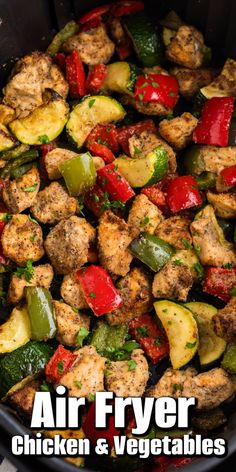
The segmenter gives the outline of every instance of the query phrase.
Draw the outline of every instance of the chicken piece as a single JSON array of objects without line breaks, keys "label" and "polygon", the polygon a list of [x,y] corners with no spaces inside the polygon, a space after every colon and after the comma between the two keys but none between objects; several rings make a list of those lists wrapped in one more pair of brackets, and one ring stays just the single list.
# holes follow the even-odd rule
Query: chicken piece
[{"label": "chicken piece", "polygon": [[95,230],[84,218],[80,218],[76,216],[71,216],[70,218],[60,221],[49,233],[45,241],[45,249],[50,260],[57,273],[62,274],[67,274],[77,269],[78,269],[88,261],[88,252],[90,243],[95,240]]},{"label": "chicken piece", "polygon": [[58,167],[60,164],[77,156],[78,156],[78,154],[74,152],[67,149],[60,148],[56,148],[49,152],[48,152],[44,158],[44,164],[47,175],[50,180],[57,180],[61,178],[62,177]]},{"label": "chicken piece", "polygon": [[60,380],[60,385],[63,385],[68,388],[68,396],[85,397],[91,401],[91,395],[95,395],[96,391],[104,391],[104,371],[106,359],[98,354],[95,348],[91,346],[85,346],[77,351],[73,352],[77,355],[77,359],[69,371],[62,376]]},{"label": "chicken piece", "polygon": [[32,380],[26,379],[23,382],[23,386],[19,389],[9,394],[7,398],[7,402],[17,411],[28,418],[30,418],[32,414],[35,395],[40,389],[42,382],[41,380]]},{"label": "chicken piece", "polygon": [[[235,340],[236,336],[236,298],[234,295],[230,300],[224,308],[218,310],[217,314],[213,316],[214,329],[216,333],[219,337],[223,338],[227,341]],[[231,275],[228,275],[229,280]],[[230,285],[230,279],[229,282]]]},{"label": "chicken piece", "polygon": [[123,303],[121,307],[110,313],[107,316],[108,323],[111,325],[126,323],[132,319],[145,313],[151,309],[153,301],[151,284],[151,280],[144,270],[140,268],[133,268],[124,278],[120,279],[117,285],[118,291],[122,299]]},{"label": "chicken piece", "polygon": [[10,213],[15,214],[20,213],[31,206],[35,200],[37,196],[40,186],[40,178],[39,173],[36,167],[33,167],[21,177],[15,180],[7,180],[3,189],[2,198]]},{"label": "chicken piece", "polygon": [[175,153],[171,147],[163,140],[150,131],[144,131],[139,135],[135,134],[128,140],[129,144],[129,148],[130,156],[136,158],[143,158],[154,149],[159,146],[162,146],[166,151],[168,155],[169,164],[169,168],[170,172],[175,172],[177,167],[176,162],[176,157]]},{"label": "chicken piece", "polygon": [[72,274],[65,275],[60,289],[60,292],[63,299],[66,303],[75,308],[80,310],[84,309],[88,309],[89,307],[86,301],[82,288],[78,279],[74,273],[70,273]]},{"label": "chicken piece", "polygon": [[236,218],[236,194],[234,193],[215,193],[211,191],[207,191],[207,198],[208,202],[212,205],[217,216],[219,216],[226,219],[232,219]]},{"label": "chicken piece", "polygon": [[105,25],[101,24],[100,26],[83,31],[67,39],[63,45],[63,50],[67,53],[71,53],[75,50],[80,54],[81,61],[90,66],[102,63],[107,64],[110,60],[115,50],[115,46],[107,34]]},{"label": "chicken piece", "polygon": [[236,253],[233,244],[227,241],[224,237],[223,232],[216,219],[212,205],[207,205],[197,216],[197,218],[191,223],[190,227],[194,245],[201,263],[208,266],[221,267],[227,264],[231,264],[236,265]]},{"label": "chicken piece", "polygon": [[223,68],[220,74],[211,82],[209,86],[212,94],[212,96],[220,96],[221,90],[222,92],[222,96],[231,96],[236,97],[236,64],[235,60],[228,58],[225,63]]},{"label": "chicken piece", "polygon": [[165,264],[165,266],[155,275],[152,288],[152,293],[155,298],[176,299],[180,301],[186,301],[189,292],[193,284],[193,277],[191,271],[189,267],[183,264],[179,265],[173,261],[170,261]]},{"label": "chicken piece", "polygon": [[6,105],[2,104],[0,104],[0,123],[6,126],[12,121],[15,119],[15,113],[14,109]]},{"label": "chicken piece", "polygon": [[57,328],[57,333],[56,337],[58,341],[65,345],[72,346],[78,345],[76,338],[77,333],[79,332],[81,327],[86,328],[89,332],[90,322],[90,318],[88,315],[82,314],[77,311],[73,308],[65,303],[58,301],[53,301],[53,304],[55,312]]},{"label": "chicken piece", "polygon": [[132,352],[130,361],[122,361],[110,362],[106,369],[106,375],[105,379],[106,385],[107,390],[115,393],[119,397],[138,397],[142,396],[145,390],[149,377],[148,364],[143,352],[141,349],[136,349]]},{"label": "chicken piece", "polygon": [[8,294],[7,299],[9,303],[14,304],[18,304],[24,297],[24,291],[25,287],[33,286],[34,287],[43,287],[49,289],[53,279],[53,270],[50,264],[43,264],[45,265],[40,265],[34,268],[33,272],[33,276],[29,283],[27,282],[24,277],[21,278],[14,274],[12,275],[8,290]]},{"label": "chicken piece", "polygon": [[219,174],[225,167],[229,167],[236,164],[236,146],[219,147],[208,145],[206,146],[202,146],[200,150],[200,158],[203,160],[205,171],[207,171]]},{"label": "chicken piece", "polygon": [[38,224],[34,222],[25,214],[20,214],[16,215],[13,215],[11,219],[4,228],[1,239],[4,256],[15,262],[20,266],[24,266],[28,260],[34,261],[38,261],[44,254],[42,229]]},{"label": "chicken piece", "polygon": [[133,228],[122,219],[117,216],[110,211],[105,211],[100,218],[98,229],[98,243],[99,257],[101,265],[112,274],[124,276],[129,272],[130,266],[133,256],[129,250],[128,247],[131,242],[138,234],[137,230]]},{"label": "chicken piece", "polygon": [[229,375],[221,368],[215,368],[209,371],[196,375],[196,370],[189,368],[183,371],[179,370],[177,371],[170,368],[166,370],[166,371],[157,384],[148,389],[145,395],[157,398],[165,396],[170,396],[176,398],[180,396],[189,398],[192,397],[196,397],[198,401],[197,406],[198,409],[212,409],[218,406],[233,395],[235,391],[235,386]]},{"label": "chicken piece", "polygon": [[134,99],[132,96],[128,95],[122,95],[121,97],[121,101],[126,107],[126,105],[134,107],[138,112],[147,115],[166,116],[172,114],[173,111],[172,108],[165,107],[163,104],[156,102],[144,102]]},{"label": "chicken piece", "polygon": [[47,224],[54,224],[59,222],[60,220],[68,218],[76,213],[77,209],[77,200],[69,195],[63,186],[56,182],[52,182],[49,186],[45,187],[42,191],[40,191],[31,209],[33,215],[40,223]]},{"label": "chicken piece", "polygon": [[26,116],[36,108],[43,104],[43,93],[48,88],[55,91],[64,98],[66,98],[69,89],[68,84],[58,66],[53,63],[51,57],[44,53],[40,52],[33,52],[33,53],[24,57],[17,62],[13,70],[8,83],[3,90],[4,96],[4,103],[14,109],[17,118],[22,118]]},{"label": "chicken piece", "polygon": [[193,70],[192,69],[177,67],[173,67],[170,72],[176,77],[179,85],[179,90],[181,95],[188,100],[192,99],[201,88],[210,84],[213,79],[215,74],[213,70],[205,68]]},{"label": "chicken piece", "polygon": [[186,112],[179,116],[170,120],[164,120],[159,123],[159,131],[163,139],[165,139],[173,148],[177,150],[181,150],[188,146],[192,139],[192,134],[198,123],[198,120],[190,113]]},{"label": "chicken piece", "polygon": [[161,222],[155,230],[155,234],[160,238],[172,245],[177,249],[184,249],[187,243],[192,244],[192,238],[190,232],[190,220],[187,218],[179,216],[175,216],[168,218]]},{"label": "chicken piece", "polygon": [[147,197],[147,195],[139,194],[135,199],[131,208],[128,219],[128,224],[133,227],[137,228],[137,231],[142,232],[147,232],[154,235],[155,230],[160,223],[163,219],[162,213],[157,206],[152,203]]},{"label": "chicken piece", "polygon": [[192,26],[182,25],[177,31],[175,36],[171,40],[167,48],[166,53],[167,59],[173,62],[188,68],[193,69],[197,69],[202,65],[204,57],[204,39],[202,33]]}]

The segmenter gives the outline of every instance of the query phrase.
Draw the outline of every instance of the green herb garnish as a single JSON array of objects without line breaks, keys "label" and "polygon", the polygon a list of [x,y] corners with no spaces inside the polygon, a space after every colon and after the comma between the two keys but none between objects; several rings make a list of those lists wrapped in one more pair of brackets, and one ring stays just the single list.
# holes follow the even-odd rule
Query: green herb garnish
[{"label": "green herb garnish", "polygon": [[19,278],[23,278],[28,282],[30,282],[32,279],[34,275],[34,269],[33,264],[31,260],[28,260],[25,267],[18,267],[15,273],[15,275]]}]

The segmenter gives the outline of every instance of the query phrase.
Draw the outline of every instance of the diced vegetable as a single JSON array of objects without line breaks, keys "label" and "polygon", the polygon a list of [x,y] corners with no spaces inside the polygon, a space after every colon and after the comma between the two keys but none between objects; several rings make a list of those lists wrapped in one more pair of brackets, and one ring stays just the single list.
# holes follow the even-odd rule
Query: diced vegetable
[{"label": "diced vegetable", "polygon": [[85,296],[87,302],[90,307],[93,311],[96,317],[110,312],[122,305],[122,300],[118,292],[113,284],[112,280],[108,274],[103,268],[99,266],[91,265],[91,266],[84,268],[77,272],[77,276],[79,280]]},{"label": "diced vegetable", "polygon": [[208,189],[214,187],[215,188],[217,175],[215,173],[209,172],[204,172],[198,176],[195,176],[196,181],[199,189],[202,190]]},{"label": "diced vegetable", "polygon": [[157,183],[155,185],[148,187],[142,189],[141,192],[142,194],[146,195],[151,202],[161,209],[167,208],[166,207],[166,198],[164,192],[161,191]]},{"label": "diced vegetable", "polygon": [[70,96],[74,99],[81,97],[83,97],[86,93],[85,83],[86,79],[84,68],[78,53],[77,51],[73,51],[70,55],[66,57],[66,78],[69,84]]},{"label": "diced vegetable", "polygon": [[98,352],[100,354],[109,358],[115,351],[119,351],[122,347],[128,334],[128,326],[124,323],[119,325],[109,326],[105,321],[99,321],[96,325],[94,330],[93,330],[91,339],[90,344],[94,346]]},{"label": "diced vegetable", "polygon": [[84,201],[85,206],[90,209],[95,216],[99,218],[101,215],[103,211],[104,197],[104,193],[102,189],[97,185],[93,187],[85,194]]},{"label": "diced vegetable", "polygon": [[54,37],[47,49],[47,53],[53,56],[60,51],[61,47],[66,40],[77,33],[79,28],[78,29],[78,25],[75,21],[71,20],[73,21],[68,22]]},{"label": "diced vegetable", "polygon": [[236,165],[233,165],[233,166],[223,169],[220,174],[224,185],[228,186],[235,185],[236,183]]},{"label": "diced vegetable", "polygon": [[109,67],[104,64],[99,64],[92,66],[89,70],[88,76],[86,82],[86,89],[89,93],[94,94],[98,93],[103,88],[108,72],[108,68]]},{"label": "diced vegetable", "polygon": [[182,306],[168,300],[161,301],[158,301],[153,304],[157,315],[161,322],[166,332],[169,341],[170,351],[170,359],[174,369],[179,369],[189,362],[195,355],[198,349],[198,331],[197,324],[193,315],[190,310]]},{"label": "diced vegetable", "polygon": [[168,261],[175,252],[175,250],[170,244],[154,235],[143,233],[140,237],[132,241],[130,245],[130,249],[132,253],[152,270],[157,273]]},{"label": "diced vegetable", "polygon": [[221,365],[225,370],[231,374],[236,374],[236,345],[235,343],[231,343],[227,345],[227,346]]},{"label": "diced vegetable", "polygon": [[[116,168],[115,164],[110,164],[102,168],[97,171],[98,183],[104,191],[108,192],[109,196],[112,200],[118,200],[125,203],[136,194],[134,192],[128,183],[122,175]],[[117,165],[117,159],[116,162]]]},{"label": "diced vegetable", "polygon": [[26,287],[27,308],[30,321],[31,329],[31,339],[39,341],[46,340],[54,337],[56,333],[56,324],[54,312],[51,295],[48,289],[40,287]]},{"label": "diced vegetable", "polygon": [[198,352],[201,366],[207,367],[213,362],[217,361],[221,357],[225,350],[226,346],[225,340],[216,335],[213,327],[212,320],[213,316],[217,313],[217,309],[213,306],[206,303],[198,302],[191,302],[184,305],[190,310],[191,310],[195,317],[198,325],[199,337],[199,343]]},{"label": "diced vegetable", "polygon": [[0,123],[0,152],[2,151],[6,151],[16,146],[16,142],[15,138],[11,135],[7,128],[7,127]]},{"label": "diced vegetable", "polygon": [[131,334],[141,346],[141,347],[153,363],[156,364],[163,358],[168,355],[169,351],[169,344],[164,331],[160,329],[155,320],[151,314],[147,313],[136,318],[130,321],[129,325],[129,329]]},{"label": "diced vegetable", "polygon": [[96,172],[95,168],[94,163],[89,153],[85,153],[77,156],[69,160],[64,161],[59,165],[59,169],[64,179],[70,195],[77,196],[82,194],[86,192],[90,188],[94,186],[96,179]]},{"label": "diced vegetable", "polygon": [[98,439],[101,438],[106,439],[108,445],[109,445],[110,450],[113,446],[114,442],[114,436],[118,436],[121,432],[115,426],[115,416],[111,414],[109,415],[107,424],[106,428],[95,428],[95,403],[93,402],[90,406],[87,414],[82,426],[85,435],[91,442],[95,446]]},{"label": "diced vegetable", "polygon": [[95,142],[88,144],[87,147],[89,150],[94,155],[101,157],[105,162],[106,163],[108,164],[114,161],[115,160],[115,156],[111,150],[105,145],[97,143],[98,142]]},{"label": "diced vegetable", "polygon": [[162,179],[167,174],[168,170],[168,155],[166,150],[162,146],[158,146],[145,157],[143,158],[130,158],[126,156],[121,156],[116,159],[116,165],[121,173],[131,186],[135,188],[142,187],[154,184]]},{"label": "diced vegetable", "polygon": [[136,123],[137,124],[121,127],[118,131],[118,141],[119,143],[122,147],[125,154],[129,154],[129,145],[128,141],[130,137],[131,137],[135,134],[140,134],[144,131],[148,130],[150,132],[156,133],[156,127],[154,121],[150,119],[151,120],[146,120]]},{"label": "diced vegetable", "polygon": [[64,53],[57,53],[54,57],[54,63],[58,65],[63,72],[65,72],[66,68],[66,57]]},{"label": "diced vegetable", "polygon": [[60,378],[68,371],[73,364],[77,358],[77,356],[70,351],[66,349],[61,345],[59,345],[57,349],[52,356],[46,366],[45,371],[46,377],[48,381],[54,383],[58,383],[60,382]]},{"label": "diced vegetable", "polygon": [[134,93],[135,99],[145,103],[146,102],[155,102],[159,103],[163,105],[167,108],[174,108],[178,100],[178,94],[179,88],[177,79],[173,76],[161,74],[146,74],[138,76],[138,77],[135,83],[135,89]]},{"label": "diced vegetable", "polygon": [[86,141],[86,145],[89,150],[95,155],[102,157],[107,164],[113,162],[115,158],[113,153],[118,151],[119,147],[117,136],[117,130],[115,125],[109,124],[111,125],[97,125],[91,132],[88,137]]},{"label": "diced vegetable", "polygon": [[30,150],[30,146],[29,145],[21,144],[16,147],[13,148],[15,149],[8,150],[4,152],[1,153],[1,159],[6,160],[6,161],[15,159],[21,156],[25,152]]},{"label": "diced vegetable", "polygon": [[110,9],[112,5],[109,3],[101,6],[99,6],[93,9],[87,13],[82,16],[79,20],[80,25],[81,24],[84,24],[90,21],[102,16],[107,13]]},{"label": "diced vegetable", "polygon": [[100,95],[101,96],[94,96],[86,98],[72,110],[67,126],[67,131],[69,135],[77,145],[79,149],[84,143],[89,134],[97,124],[106,124],[123,119],[125,115],[125,111],[121,104],[116,100],[112,98]]},{"label": "diced vegetable", "polygon": [[177,177],[170,182],[168,186],[166,200],[169,207],[172,212],[176,213],[180,211],[200,205],[202,203],[202,199],[200,193],[198,189],[198,185],[194,177],[190,176],[181,176]]},{"label": "diced vegetable", "polygon": [[207,101],[203,106],[201,118],[198,124],[193,133],[193,141],[197,143],[211,145],[223,146],[227,146],[228,142],[230,122],[232,116],[234,105],[234,97],[214,97]]},{"label": "diced vegetable", "polygon": [[182,157],[185,169],[186,169],[187,173],[195,175],[198,175],[203,174],[201,173],[205,171],[205,163],[201,153],[201,150],[202,146],[200,145],[194,145],[190,147],[184,152]]},{"label": "diced vegetable", "polygon": [[108,91],[120,93],[124,93],[132,95],[134,89],[135,83],[137,76],[138,70],[137,66],[130,64],[126,62],[119,61],[108,65],[107,68],[107,75],[103,84],[103,89]]},{"label": "diced vegetable", "polygon": [[57,147],[57,145],[56,141],[51,141],[50,143],[46,144],[42,144],[40,147],[40,149],[42,157],[44,157],[51,151]]},{"label": "diced vegetable", "polygon": [[52,348],[47,343],[34,341],[30,341],[30,342],[8,354],[7,354],[0,358],[0,398],[2,398],[14,385],[22,380],[29,375],[33,375],[43,370],[50,357],[52,356],[53,352]]},{"label": "diced vegetable", "polygon": [[203,285],[203,291],[219,298],[227,302],[230,300],[231,296],[230,292],[235,285],[236,287],[236,268],[226,268],[210,267],[206,269]]},{"label": "diced vegetable", "polygon": [[4,264],[6,263],[6,259],[4,255],[3,250],[1,239],[3,231],[6,225],[6,222],[2,220],[0,222],[0,264]]},{"label": "diced vegetable", "polygon": [[31,333],[30,324],[28,314],[26,308],[22,307],[23,308],[14,308],[8,320],[0,326],[0,354],[11,352],[25,344],[30,341]]},{"label": "diced vegetable", "polygon": [[144,9],[144,4],[142,1],[132,0],[123,0],[116,2],[112,8],[111,12],[112,16],[116,17],[118,17],[116,18],[135,13]]},{"label": "diced vegetable", "polygon": [[0,174],[2,178],[6,178],[14,176],[14,171],[21,166],[33,161],[39,156],[39,154],[38,150],[34,149],[30,149],[30,150],[25,152],[21,154],[18,158],[10,160],[9,161],[1,171]]}]

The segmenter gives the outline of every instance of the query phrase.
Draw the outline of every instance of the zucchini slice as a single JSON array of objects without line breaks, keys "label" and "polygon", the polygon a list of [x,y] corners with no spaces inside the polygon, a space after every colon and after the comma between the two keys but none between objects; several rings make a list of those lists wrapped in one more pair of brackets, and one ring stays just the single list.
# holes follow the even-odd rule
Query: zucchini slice
[{"label": "zucchini slice", "polygon": [[153,303],[158,317],[162,323],[167,335],[170,347],[170,359],[174,369],[178,369],[190,362],[197,352],[198,346],[198,329],[196,321],[190,310],[182,306],[168,300],[164,300]]},{"label": "zucchini slice", "polygon": [[217,309],[213,306],[206,303],[198,302],[189,302],[184,305],[194,314],[198,325],[199,335],[199,343],[198,352],[201,366],[206,367],[220,358],[224,352],[226,347],[226,342],[215,334],[212,323],[212,317],[217,313]]},{"label": "zucchini slice", "polygon": [[107,65],[107,75],[103,87],[104,90],[113,92],[129,94],[132,95],[132,94],[137,76],[138,70],[137,66],[128,63],[128,62],[121,61],[117,62]]},{"label": "zucchini slice", "polygon": [[87,97],[72,110],[67,125],[67,132],[74,142],[77,144],[78,148],[82,147],[87,137],[93,128],[98,124],[104,124],[117,121],[123,119],[126,113],[121,104],[116,100],[110,97],[104,96],[95,96]]},{"label": "zucchini slice", "polygon": [[9,133],[8,129],[4,125],[0,123],[0,152],[8,150],[16,146],[16,141],[14,137]]},{"label": "zucchini slice", "polygon": [[123,22],[127,32],[131,38],[137,55],[144,67],[150,67],[161,64],[163,56],[163,45],[162,41],[149,17],[145,13],[141,12],[136,14],[127,16],[123,20]]},{"label": "zucchini slice", "polygon": [[231,374],[236,374],[236,344],[234,343],[229,343],[224,354],[223,361],[222,359],[221,365],[225,370]]},{"label": "zucchini slice", "polygon": [[14,351],[16,349],[27,343],[30,339],[31,334],[30,323],[28,315],[26,308],[20,308],[16,307],[13,310],[9,318],[5,323],[0,326],[0,354],[3,354]]},{"label": "zucchini slice", "polygon": [[165,176],[168,171],[168,155],[166,151],[162,146],[158,146],[145,157],[143,158],[130,158],[126,156],[121,156],[116,159],[116,164],[118,168],[121,173],[127,180],[131,187],[137,188],[146,186],[154,184],[159,181]]},{"label": "zucchini slice", "polygon": [[53,94],[51,100],[36,109],[26,117],[21,119],[16,119],[9,124],[10,129],[20,142],[31,145],[39,145],[43,143],[43,139],[45,139],[49,142],[55,139],[62,131],[68,119],[69,107],[67,103],[57,94]]}]

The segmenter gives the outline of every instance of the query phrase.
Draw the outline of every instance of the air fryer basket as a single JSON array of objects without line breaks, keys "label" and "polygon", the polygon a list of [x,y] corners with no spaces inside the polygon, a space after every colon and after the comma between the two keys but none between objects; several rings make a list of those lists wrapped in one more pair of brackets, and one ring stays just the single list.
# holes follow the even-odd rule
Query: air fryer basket
[{"label": "air fryer basket", "polygon": [[[44,50],[57,30],[64,26],[66,22],[78,17],[82,14],[95,6],[103,4],[106,0],[0,0],[0,87],[3,86],[15,60],[25,54],[36,49]],[[173,9],[189,24],[197,26],[204,34],[206,44],[212,47],[216,61],[222,62],[224,58],[229,57],[236,58],[236,0],[143,0],[152,16],[158,17]],[[5,437],[20,434],[30,434],[28,430],[22,425],[11,410],[4,405],[0,405],[0,427]],[[33,467],[35,471],[47,469],[58,472],[75,472],[79,470],[85,472],[89,469],[79,469],[59,458],[44,459],[40,457]],[[205,472],[213,470],[226,459],[208,458],[198,458],[198,459],[183,468],[185,472]],[[228,440],[228,456],[236,452],[236,413],[231,417],[223,436]],[[32,463],[28,466],[22,457],[15,458],[11,458],[18,468],[21,463],[22,472],[28,472],[32,470]],[[8,453],[7,449],[2,447],[1,452]]]}]

